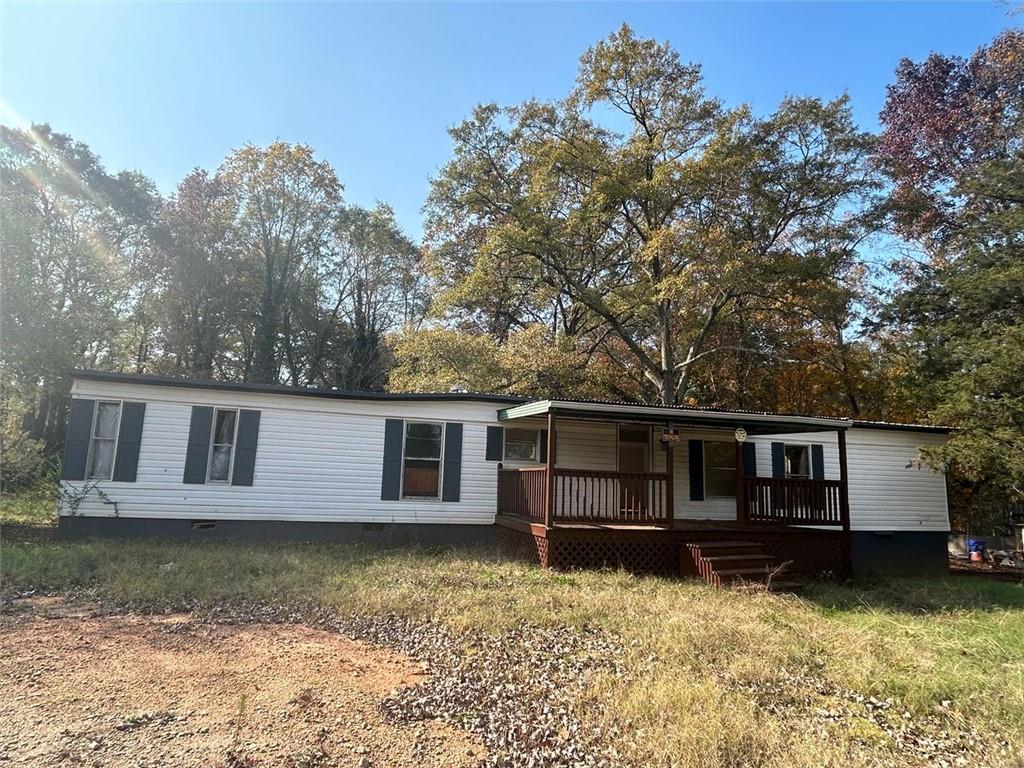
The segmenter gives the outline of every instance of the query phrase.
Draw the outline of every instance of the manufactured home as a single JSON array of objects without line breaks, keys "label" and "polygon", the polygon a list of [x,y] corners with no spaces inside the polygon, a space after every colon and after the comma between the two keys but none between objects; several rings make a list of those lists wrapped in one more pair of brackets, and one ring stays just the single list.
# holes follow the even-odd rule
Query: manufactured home
[{"label": "manufactured home", "polygon": [[449,544],[487,541],[551,567],[621,566],[643,572],[702,575],[715,583],[756,575],[784,563],[791,572],[835,576],[886,572],[939,573],[946,571],[948,520],[945,477],[920,460],[920,448],[939,444],[947,438],[946,428],[819,417],[598,401],[546,400],[461,392],[412,394],[351,392],[76,370],[61,480],[60,529],[64,535],[165,535],[202,538],[229,536]]}]

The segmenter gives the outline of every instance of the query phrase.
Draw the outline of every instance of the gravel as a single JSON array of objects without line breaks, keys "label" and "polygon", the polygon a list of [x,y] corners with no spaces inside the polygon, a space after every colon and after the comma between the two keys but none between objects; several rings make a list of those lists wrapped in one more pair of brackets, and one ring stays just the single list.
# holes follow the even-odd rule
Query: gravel
[{"label": "gravel", "polygon": [[605,633],[587,629],[545,628],[524,625],[499,634],[471,632],[456,636],[442,624],[392,615],[374,617],[338,616],[316,605],[288,609],[254,604],[197,611],[197,619],[216,622],[300,622],[402,652],[422,662],[429,677],[425,683],[394,691],[380,706],[393,722],[407,723],[435,719],[450,723],[479,736],[488,750],[478,764],[486,768],[599,768],[622,764],[611,747],[614,734],[582,726],[579,707],[602,707],[588,695],[588,683],[598,671],[622,674],[618,664],[624,649]]},{"label": "gravel", "polygon": [[[478,764],[486,768],[544,768],[624,766],[627,762],[613,750],[619,733],[584,726],[580,716],[589,707],[588,723],[608,721],[599,715],[610,703],[595,698],[589,682],[598,674],[627,675],[620,663],[628,650],[616,638],[595,629],[547,628],[524,625],[500,633],[473,631],[456,634],[440,623],[393,615],[378,616],[340,615],[313,603],[283,607],[256,603],[215,606],[174,606],[174,610],[192,610],[193,621],[215,623],[297,623],[331,631],[403,653],[419,661],[429,676],[424,683],[394,691],[380,705],[386,718],[395,723],[414,723],[437,719],[478,735],[487,749]],[[771,681],[748,682],[708,669],[723,685],[748,695],[763,712],[792,722],[794,727],[827,733],[834,725],[867,720],[877,727],[907,764],[950,767],[971,764],[997,764],[1002,760],[991,752],[991,743],[959,720],[953,711],[938,711],[933,715],[914,715],[890,699],[880,700],[831,684],[811,672],[783,673]],[[118,607],[102,605],[96,610],[108,614]],[[1009,746],[1002,753],[1012,761]]]}]

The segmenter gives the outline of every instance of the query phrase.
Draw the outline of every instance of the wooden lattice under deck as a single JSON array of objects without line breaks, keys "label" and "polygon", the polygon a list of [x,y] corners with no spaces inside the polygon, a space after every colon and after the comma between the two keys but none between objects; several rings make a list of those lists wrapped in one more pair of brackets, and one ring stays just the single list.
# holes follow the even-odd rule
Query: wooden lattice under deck
[{"label": "wooden lattice under deck", "polygon": [[527,520],[499,515],[496,520],[496,531],[499,548],[508,555],[532,561],[542,566],[560,569],[618,567],[637,573],[677,576],[698,574],[696,568],[687,569],[685,545],[691,543],[741,540],[758,543],[781,564],[786,564],[787,573],[843,579],[849,575],[849,536],[846,532],[784,527],[767,527],[677,522],[674,529],[645,526],[584,525],[545,527]]}]

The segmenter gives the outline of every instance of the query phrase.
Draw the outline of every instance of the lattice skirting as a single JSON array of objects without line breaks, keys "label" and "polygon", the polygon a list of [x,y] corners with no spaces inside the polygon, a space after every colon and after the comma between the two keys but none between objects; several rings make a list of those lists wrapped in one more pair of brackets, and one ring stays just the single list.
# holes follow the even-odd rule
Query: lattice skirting
[{"label": "lattice skirting", "polygon": [[843,579],[848,577],[849,535],[843,532],[790,529],[742,529],[658,530],[646,531],[553,529],[542,535],[498,525],[496,535],[499,550],[509,556],[560,569],[620,567],[635,573],[682,576],[680,550],[686,543],[735,540],[760,542],[768,554],[774,555],[780,563],[788,563],[787,569],[790,573]]},{"label": "lattice skirting", "polygon": [[568,533],[554,531],[548,542],[549,547],[548,560],[551,567],[567,569],[576,568],[621,568],[636,573],[666,575],[679,575],[678,541],[675,536],[656,533],[640,534],[629,532],[616,532],[610,535],[602,532],[575,531]]},{"label": "lattice skirting", "polygon": [[496,525],[496,538],[499,551],[506,556],[537,563],[545,568],[548,564],[548,541],[543,537],[535,536],[528,532]]}]

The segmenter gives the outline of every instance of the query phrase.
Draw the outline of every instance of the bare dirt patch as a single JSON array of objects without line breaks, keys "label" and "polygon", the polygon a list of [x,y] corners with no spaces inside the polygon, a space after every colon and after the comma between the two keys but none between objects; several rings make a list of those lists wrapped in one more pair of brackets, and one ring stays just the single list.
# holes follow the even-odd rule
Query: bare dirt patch
[{"label": "bare dirt patch", "polygon": [[443,723],[432,721],[404,724],[385,719],[379,704],[395,692],[426,680],[423,665],[401,654],[300,625],[231,625],[194,623],[184,614],[155,618],[133,616],[93,617],[86,611],[60,611],[59,606],[39,605],[31,612],[0,619],[0,766],[286,766],[290,768],[321,766],[470,766],[479,763],[484,750],[474,736]]}]

